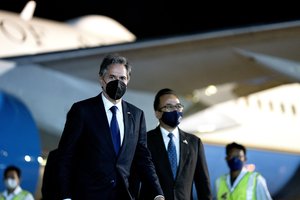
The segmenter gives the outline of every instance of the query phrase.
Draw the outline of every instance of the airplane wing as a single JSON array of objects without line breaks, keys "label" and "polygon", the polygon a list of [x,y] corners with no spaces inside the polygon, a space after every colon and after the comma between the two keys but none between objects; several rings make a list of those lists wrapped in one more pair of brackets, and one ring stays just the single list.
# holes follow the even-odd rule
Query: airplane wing
[{"label": "airplane wing", "polygon": [[40,53],[44,53],[89,47],[114,44],[133,41],[137,38],[133,34],[118,22],[106,16],[98,15],[92,15],[82,16],[64,23],[41,18],[33,17],[35,5],[34,1],[30,1],[26,6],[20,15],[16,13],[0,10],[0,39],[1,43],[0,50],[0,58],[7,57],[27,55],[34,55]]},{"label": "airplane wing", "polygon": [[[215,104],[287,83],[298,81],[300,73],[292,73],[297,76],[290,76],[290,73],[282,73],[286,69],[299,68],[300,56],[300,21],[293,21],[284,23],[250,27],[184,36],[141,41],[129,43],[40,54],[30,56],[10,57],[4,59],[15,63],[16,67],[1,75],[0,80],[0,89],[11,92],[26,102],[29,106],[40,125],[49,133],[54,132],[56,136],[60,135],[63,127],[67,110],[75,100],[82,99],[91,95],[95,95],[101,90],[98,81],[98,72],[100,63],[106,54],[116,52],[127,57],[133,66],[133,72],[132,79],[129,84],[130,89],[127,99],[146,111],[147,127],[155,127],[156,121],[153,115],[152,104],[155,92],[162,88],[169,87],[177,91],[186,101],[188,105],[186,110],[188,114],[201,110]],[[208,86],[214,86],[215,90],[212,94],[206,94]],[[281,61],[276,63],[277,69],[273,61]]]},{"label": "airplane wing", "polygon": [[[178,37],[166,38],[116,45],[78,50],[36,55],[31,57],[20,57],[9,59],[21,63],[28,62],[29,59],[32,62],[54,70],[91,81],[97,81],[97,77],[94,73],[98,71],[99,65],[104,55],[111,52],[117,52],[129,58],[134,67],[134,77],[129,85],[133,89],[155,92],[162,87],[170,87],[175,88],[177,92],[187,97],[192,96],[196,92],[210,85],[214,85],[219,86],[230,83],[235,84],[231,89],[234,96],[243,96],[258,91],[288,82],[299,80],[300,77],[292,77],[291,74],[284,74],[293,61],[294,66],[300,59],[300,33],[300,21],[283,23],[214,32]],[[262,63],[258,60],[264,56],[268,56],[272,59],[282,60],[280,69],[267,68],[268,64],[272,67],[273,63]],[[227,97],[220,97],[220,103]]]}]

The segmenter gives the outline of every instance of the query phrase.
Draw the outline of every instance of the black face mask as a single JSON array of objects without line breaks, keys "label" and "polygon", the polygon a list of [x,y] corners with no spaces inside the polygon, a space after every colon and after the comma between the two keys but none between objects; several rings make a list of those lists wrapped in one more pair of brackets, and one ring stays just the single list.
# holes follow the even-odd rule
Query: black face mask
[{"label": "black face mask", "polygon": [[108,96],[112,99],[117,100],[119,99],[125,94],[127,86],[125,83],[119,80],[113,80],[115,81],[111,81],[106,84],[106,92]]}]

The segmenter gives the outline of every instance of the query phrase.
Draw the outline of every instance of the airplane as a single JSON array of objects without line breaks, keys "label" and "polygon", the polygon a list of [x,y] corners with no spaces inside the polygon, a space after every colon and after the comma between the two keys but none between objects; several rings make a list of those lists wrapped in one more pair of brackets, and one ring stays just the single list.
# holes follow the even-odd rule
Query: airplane
[{"label": "airplane", "polygon": [[[282,97],[280,102],[290,104],[290,97],[283,92],[287,90],[289,95],[297,93],[288,89],[299,83],[300,37],[300,21],[288,22],[202,33],[189,35],[148,40],[137,40],[126,43],[82,48],[64,49],[49,52],[36,49],[34,53],[24,50],[28,53],[7,54],[0,55],[0,90],[5,99],[16,99],[21,102],[16,106],[25,105],[37,128],[31,131],[40,139],[40,155],[46,155],[51,150],[56,148],[65,122],[66,114],[73,102],[96,95],[101,91],[97,77],[99,65],[104,56],[109,53],[116,52],[128,57],[133,66],[133,73],[125,99],[131,102],[144,110],[148,129],[154,128],[157,124],[152,108],[152,104],[155,93],[164,86],[175,89],[180,96],[185,107],[184,117],[180,127],[197,135],[203,140],[213,187],[213,182],[217,176],[228,171],[224,162],[224,146],[230,141],[240,142],[249,147],[248,156],[249,160],[267,179],[272,196],[281,199],[295,199],[294,193],[299,199],[299,158],[300,150],[295,144],[299,139],[299,128],[296,123],[288,124],[285,118],[281,134],[277,133],[275,124],[276,115],[269,109],[267,117],[261,118],[259,111],[250,119],[238,121],[248,114],[243,106],[240,112],[233,112],[233,108],[239,108],[236,104],[232,105],[228,101],[237,101],[241,98],[248,99],[259,92],[269,94],[267,89],[276,89],[285,86],[274,99]],[[25,185],[39,197],[41,176],[37,179],[26,176],[22,180],[31,180],[36,187]],[[298,106],[292,106],[295,120],[299,119],[297,110]],[[211,122],[203,125],[206,129],[199,131],[199,123],[205,121]],[[250,109],[251,114],[264,103],[260,100],[256,107]],[[13,112],[7,111],[1,114],[1,120]],[[276,141],[270,140],[272,131],[277,134]],[[27,155],[25,148],[20,150],[21,155]],[[254,134],[252,141],[243,139]],[[13,121],[9,121],[13,124],[1,124],[4,128],[8,125],[14,126]],[[237,137],[242,131],[246,131],[242,137]],[[213,123],[214,130],[208,130]],[[24,134],[32,134],[23,129]],[[6,133],[2,132],[2,137],[6,137]],[[14,141],[10,141],[9,145],[14,145]],[[40,169],[40,175],[43,170],[43,165]],[[251,126],[245,122],[253,122]],[[251,130],[258,131],[255,135]],[[214,109],[222,107],[221,111]],[[288,148],[291,143],[294,148]],[[286,115],[283,111],[279,115]],[[230,110],[223,111],[224,107]],[[34,158],[38,157],[35,152]],[[257,126],[256,130],[251,128]]]},{"label": "airplane", "polygon": [[101,15],[88,15],[69,20],[65,23],[33,17],[36,5],[36,1],[30,0],[25,6],[21,13],[19,14],[2,10],[0,12],[0,38],[1,42],[0,53],[0,57],[17,56],[27,54],[34,54],[38,53],[80,48],[114,44],[119,43],[135,41],[136,36],[118,22],[109,17]]}]

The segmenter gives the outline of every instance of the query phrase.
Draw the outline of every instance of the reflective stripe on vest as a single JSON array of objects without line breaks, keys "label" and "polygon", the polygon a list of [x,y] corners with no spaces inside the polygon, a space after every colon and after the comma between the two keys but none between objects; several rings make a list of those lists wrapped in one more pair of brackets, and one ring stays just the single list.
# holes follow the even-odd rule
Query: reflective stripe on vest
[{"label": "reflective stripe on vest", "polygon": [[231,193],[226,182],[226,175],[221,176],[216,182],[217,186],[217,199],[220,200],[256,200],[256,190],[257,176],[260,175],[256,172],[247,172],[237,185]]},{"label": "reflective stripe on vest", "polygon": [[[24,200],[25,198],[29,193],[28,191],[24,190],[22,190],[22,191],[12,198],[12,200]],[[5,200],[5,198],[1,193],[0,196],[0,200]]]}]

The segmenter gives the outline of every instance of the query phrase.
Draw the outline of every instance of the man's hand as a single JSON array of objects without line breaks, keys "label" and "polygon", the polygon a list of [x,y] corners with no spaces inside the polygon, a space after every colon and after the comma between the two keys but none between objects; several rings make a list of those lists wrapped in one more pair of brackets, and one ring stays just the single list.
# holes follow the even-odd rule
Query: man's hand
[{"label": "man's hand", "polygon": [[154,200],[165,200],[164,196],[160,195],[159,195],[155,197]]}]

